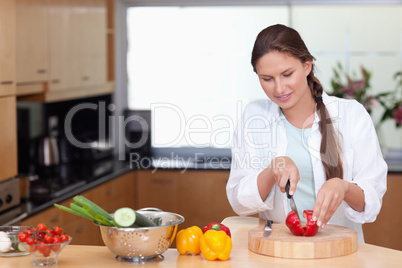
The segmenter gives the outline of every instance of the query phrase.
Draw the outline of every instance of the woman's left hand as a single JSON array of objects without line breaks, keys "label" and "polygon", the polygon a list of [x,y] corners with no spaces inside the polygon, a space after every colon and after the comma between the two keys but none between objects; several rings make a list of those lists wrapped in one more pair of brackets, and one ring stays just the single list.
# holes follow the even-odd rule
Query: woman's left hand
[{"label": "woman's left hand", "polygon": [[348,182],[345,181],[339,178],[333,178],[326,181],[318,192],[315,204],[313,211],[313,221],[317,220],[317,225],[323,228],[327,223],[335,212],[344,199],[346,193],[348,189]]}]

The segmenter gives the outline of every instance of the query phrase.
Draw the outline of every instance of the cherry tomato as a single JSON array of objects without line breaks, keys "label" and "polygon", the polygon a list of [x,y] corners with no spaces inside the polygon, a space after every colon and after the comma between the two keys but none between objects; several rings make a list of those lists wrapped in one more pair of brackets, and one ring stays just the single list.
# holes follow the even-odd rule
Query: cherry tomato
[{"label": "cherry tomato", "polygon": [[37,245],[30,245],[29,250],[30,253],[36,252],[37,249]]},{"label": "cherry tomato", "polygon": [[21,242],[25,242],[28,237],[28,234],[26,233],[22,233],[24,232],[18,234],[18,240]]},{"label": "cherry tomato", "polygon": [[28,236],[31,236],[33,233],[33,229],[27,228],[29,229],[25,229],[24,231],[27,235],[28,233]]},{"label": "cherry tomato", "polygon": [[61,242],[65,242],[69,240],[69,239],[68,235],[64,234],[61,234],[60,236]]},{"label": "cherry tomato", "polygon": [[58,236],[53,236],[52,243],[58,243],[62,242],[60,237]]},{"label": "cherry tomato", "polygon": [[46,233],[44,236],[44,241],[47,243],[53,243],[53,236],[50,234]]},{"label": "cherry tomato", "polygon": [[53,234],[56,235],[60,235],[62,233],[62,229],[58,226],[55,226],[53,229]]},{"label": "cherry tomato", "polygon": [[40,251],[43,255],[45,257],[49,256],[50,254],[51,249],[49,245],[44,244],[40,244],[38,247],[38,251]]},{"label": "cherry tomato", "polygon": [[61,229],[59,226],[55,226],[54,228],[53,226],[53,234],[56,235],[61,235],[62,230]]},{"label": "cherry tomato", "polygon": [[29,245],[31,245],[35,244],[36,241],[35,240],[33,237],[27,237],[25,242]]},{"label": "cherry tomato", "polygon": [[41,231],[37,231],[36,234],[36,238],[39,238],[37,239],[43,240],[44,236],[45,236],[45,232]]},{"label": "cherry tomato", "polygon": [[37,231],[41,231],[45,232],[47,230],[47,226],[45,224],[41,223],[39,223],[36,227]]},{"label": "cherry tomato", "polygon": [[52,250],[55,252],[59,251],[59,250],[61,246],[60,244],[53,244],[49,247],[51,247],[51,251]]}]

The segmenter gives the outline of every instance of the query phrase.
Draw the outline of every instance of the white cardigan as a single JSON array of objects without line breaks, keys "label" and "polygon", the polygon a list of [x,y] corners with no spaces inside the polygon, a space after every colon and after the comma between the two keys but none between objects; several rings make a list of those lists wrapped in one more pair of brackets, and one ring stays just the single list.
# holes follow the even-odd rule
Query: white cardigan
[{"label": "white cardigan", "polygon": [[[281,192],[276,184],[272,189],[265,200],[260,199],[257,183],[257,177],[260,172],[267,167],[273,158],[286,155],[287,140],[285,127],[279,116],[279,106],[269,100],[251,102],[246,108],[234,134],[232,149],[232,161],[230,175],[226,188],[228,199],[234,211],[240,215],[247,215],[259,213],[260,218],[284,223],[288,212],[286,194]],[[362,227],[363,223],[374,221],[381,209],[383,196],[386,192],[387,166],[383,158],[376,133],[370,116],[362,105],[356,101],[336,98],[323,93],[323,100],[331,117],[334,127],[340,131],[340,142],[344,172],[344,180],[355,183],[363,189],[365,198],[365,209],[362,213],[356,211],[343,201],[328,223],[348,227],[357,231],[359,242],[364,242]],[[308,141],[308,146],[312,162],[316,194],[326,180],[323,166],[321,162],[320,152],[321,134],[318,127],[319,118],[316,111],[314,121]]]}]

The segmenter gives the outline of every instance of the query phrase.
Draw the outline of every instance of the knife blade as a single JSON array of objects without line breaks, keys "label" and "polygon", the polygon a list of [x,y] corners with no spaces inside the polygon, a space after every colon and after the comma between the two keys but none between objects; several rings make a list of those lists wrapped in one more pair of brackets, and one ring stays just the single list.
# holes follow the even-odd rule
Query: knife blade
[{"label": "knife blade", "polygon": [[265,222],[264,231],[262,234],[264,237],[268,237],[271,233],[271,226],[273,222],[274,221],[268,220]]},{"label": "knife blade", "polygon": [[264,237],[268,237],[271,233],[271,226],[273,222],[272,220],[267,220],[265,224],[263,235]]},{"label": "knife blade", "polygon": [[292,195],[289,194],[290,184],[290,180],[288,180],[286,186],[285,185],[285,189],[287,196],[287,197],[289,200],[291,209],[295,212],[297,217],[298,217],[298,218],[300,222],[300,219],[296,205]]}]

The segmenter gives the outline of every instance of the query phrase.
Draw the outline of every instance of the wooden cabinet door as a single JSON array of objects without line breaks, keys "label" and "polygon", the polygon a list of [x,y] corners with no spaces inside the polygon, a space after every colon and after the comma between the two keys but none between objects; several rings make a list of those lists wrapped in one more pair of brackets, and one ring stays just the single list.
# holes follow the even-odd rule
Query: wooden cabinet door
[{"label": "wooden cabinet door", "polygon": [[106,0],[86,0],[82,2],[86,3],[86,11],[82,26],[83,26],[83,68],[83,85],[92,86],[101,85],[106,83],[107,67],[107,29]]},{"label": "wooden cabinet door", "polygon": [[0,98],[0,123],[1,127],[0,136],[0,151],[1,161],[0,176],[0,180],[8,179],[14,177],[17,173],[17,144],[16,109],[16,97],[14,96]]},{"label": "wooden cabinet door", "polygon": [[49,90],[53,91],[71,89],[71,73],[72,69],[71,56],[71,25],[72,21],[71,14],[72,10],[70,0],[58,0],[49,2],[48,8],[49,18]]},{"label": "wooden cabinet door", "polygon": [[179,181],[180,171],[170,170],[159,170],[153,173],[152,170],[138,170],[136,173],[136,209],[148,207],[156,207],[165,211],[178,213],[179,209]]},{"label": "wooden cabinet door", "polygon": [[365,241],[367,243],[402,251],[402,229],[399,228],[402,217],[401,211],[399,206],[402,202],[402,196],[400,193],[400,189],[402,189],[402,173],[390,173],[387,178],[387,191],[384,196],[381,210],[376,220],[372,223],[363,224],[363,229]]},{"label": "wooden cabinet door", "polygon": [[2,0],[0,3],[0,96],[12,95],[15,94],[15,60],[16,62],[15,53],[15,0]]},{"label": "wooden cabinet door", "polygon": [[228,201],[226,193],[226,184],[229,177],[229,172],[225,170],[189,170],[181,174],[180,179],[180,190],[179,195],[180,203],[179,210],[181,215],[185,217],[185,222],[180,227],[181,229],[196,225],[201,228],[206,225],[212,222],[221,222],[225,217],[237,215],[233,211]]},{"label": "wooden cabinet door", "polygon": [[48,78],[48,74],[47,53],[48,53],[47,38],[47,0],[16,0],[16,52],[17,64],[16,71],[17,83],[45,82]]},{"label": "wooden cabinet door", "polygon": [[106,62],[107,54],[106,45],[107,41],[106,28],[106,2],[103,0],[71,0],[71,30],[70,35],[71,51],[70,55],[72,76],[71,80],[73,87],[91,86],[102,85],[106,83],[106,77],[107,69]]}]

